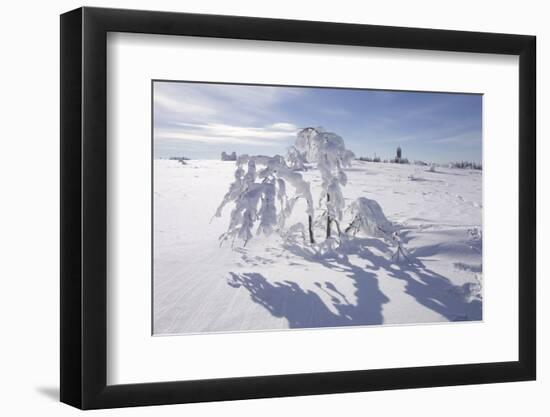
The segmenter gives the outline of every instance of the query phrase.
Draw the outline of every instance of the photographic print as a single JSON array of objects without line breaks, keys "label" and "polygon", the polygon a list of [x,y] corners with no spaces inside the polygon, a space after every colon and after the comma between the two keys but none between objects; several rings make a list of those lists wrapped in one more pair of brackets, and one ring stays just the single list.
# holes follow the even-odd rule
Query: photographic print
[{"label": "photographic print", "polygon": [[346,326],[408,325],[482,321],[483,286],[482,273],[483,210],[482,187],[482,94],[425,92],[296,86],[257,85],[156,80],[152,82],[153,220],[153,335],[331,328]]}]

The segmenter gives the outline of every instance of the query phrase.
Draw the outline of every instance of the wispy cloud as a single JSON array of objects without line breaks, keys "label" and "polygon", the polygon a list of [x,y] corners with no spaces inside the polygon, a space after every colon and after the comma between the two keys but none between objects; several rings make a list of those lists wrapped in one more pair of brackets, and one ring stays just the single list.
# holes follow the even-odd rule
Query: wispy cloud
[{"label": "wispy cloud", "polygon": [[196,123],[182,123],[177,123],[177,127],[161,128],[155,128],[154,135],[155,141],[176,140],[215,144],[247,144],[263,146],[273,146],[272,141],[285,141],[293,138],[298,128],[293,124],[284,122],[280,122],[260,127],[242,126],[238,126],[216,123],[208,123],[204,124]]},{"label": "wispy cloud", "polygon": [[202,104],[196,100],[182,100],[174,97],[162,91],[155,91],[154,98],[154,104],[157,114],[161,112],[168,112],[178,117],[194,117],[192,118],[201,117],[211,117],[218,113],[215,107],[206,104]]},{"label": "wispy cloud", "polygon": [[450,160],[457,157],[481,160],[482,97],[472,95],[423,93],[389,91],[301,88],[246,85],[159,81],[154,84],[153,101],[155,153],[162,156],[179,155],[203,158],[218,158],[221,151],[234,150],[241,153],[283,154],[295,138],[297,126],[322,126],[341,135],[351,149],[359,155],[393,155],[397,145],[404,147],[407,157],[440,161]]},{"label": "wispy cloud", "polygon": [[272,119],[282,115],[278,113],[278,106],[285,101],[291,100],[303,94],[299,89],[282,88],[266,86],[262,87],[224,84],[175,83],[170,82],[155,82],[154,93],[155,119],[158,124],[180,122],[178,121],[205,123],[209,122],[230,123],[257,124],[268,118]]}]

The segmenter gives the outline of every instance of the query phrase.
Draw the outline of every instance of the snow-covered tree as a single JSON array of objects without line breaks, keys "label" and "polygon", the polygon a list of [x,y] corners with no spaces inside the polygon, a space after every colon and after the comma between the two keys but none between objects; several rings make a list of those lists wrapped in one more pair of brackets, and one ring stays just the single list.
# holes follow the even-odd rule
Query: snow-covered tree
[{"label": "snow-covered tree", "polygon": [[352,203],[350,207],[352,216],[352,220],[345,231],[347,235],[355,236],[360,231],[367,235],[383,238],[395,245],[395,250],[391,257],[392,261],[398,263],[406,262],[411,263],[411,256],[403,244],[402,240],[390,221],[388,221],[377,201],[364,197],[360,197]]},{"label": "snow-covered tree", "polygon": [[299,171],[305,171],[307,168],[305,164],[307,162],[304,153],[299,151],[295,146],[290,146],[287,151],[287,160],[289,165],[291,169]]},{"label": "snow-covered tree", "polygon": [[319,127],[315,128],[310,127],[299,130],[297,138],[295,148],[305,159],[308,163],[316,163],[322,179],[322,193],[319,201],[326,200],[326,238],[330,237],[332,223],[335,223],[338,230],[345,204],[341,189],[341,186],[345,186],[347,182],[347,177],[344,171],[344,167],[349,167],[355,155],[350,150],[346,149],[344,141],[340,136],[334,133],[326,131]]},{"label": "snow-covered tree", "polygon": [[396,249],[391,258],[392,261],[396,263],[412,263],[411,257],[408,251],[403,245],[402,241],[397,232],[392,233],[392,240],[396,247]]},{"label": "snow-covered tree", "polygon": [[[298,132],[295,146],[289,148],[286,161],[283,156],[241,155],[237,157],[234,178],[215,215],[220,217],[225,206],[233,202],[228,230],[219,237],[221,241],[240,239],[246,244],[253,237],[254,233],[268,235],[277,232],[284,238],[289,240],[301,236],[305,241],[309,235],[309,243],[315,243],[314,232],[314,224],[315,212],[310,185],[298,171],[306,168],[306,164],[316,165],[321,177],[321,191],[319,202],[325,204],[326,210],[319,220],[326,228],[326,239],[317,246],[318,251],[332,251],[339,243],[331,235],[331,228],[335,226],[339,236],[353,237],[360,232],[392,242],[397,248],[391,259],[396,262],[411,261],[409,256],[391,222],[385,216],[378,202],[361,196],[349,206],[351,221],[342,234],[340,223],[346,210],[342,189],[347,184],[347,178],[344,168],[349,167],[354,157],[353,153],[345,147],[344,140],[338,135],[320,128],[305,128]],[[299,199],[306,200],[307,229],[303,223],[296,223],[287,227],[286,223]]]},{"label": "snow-covered tree", "polygon": [[354,236],[357,232],[361,231],[366,234],[377,237],[381,237],[389,239],[393,232],[393,226],[387,219],[377,201],[364,197],[360,197],[351,204],[350,209],[352,216],[352,221],[346,229],[345,232]]},{"label": "snow-covered tree", "polygon": [[[222,242],[230,238],[241,238],[245,244],[253,237],[252,230],[256,222],[258,222],[257,233],[270,234],[276,229],[282,231],[285,226],[285,221],[291,214],[297,200],[301,198],[306,199],[310,243],[314,243],[313,228],[313,217],[314,213],[313,202],[309,184],[303,180],[302,175],[294,171],[287,166],[284,158],[278,155],[273,157],[240,155],[237,160],[234,180],[216,212],[216,216],[220,218],[224,206],[231,202],[235,202],[235,206],[231,212],[228,231],[220,237]],[[291,197],[287,196],[287,183],[293,187],[295,194]],[[243,169],[246,164],[247,170]],[[261,169],[257,169],[258,165]]]}]

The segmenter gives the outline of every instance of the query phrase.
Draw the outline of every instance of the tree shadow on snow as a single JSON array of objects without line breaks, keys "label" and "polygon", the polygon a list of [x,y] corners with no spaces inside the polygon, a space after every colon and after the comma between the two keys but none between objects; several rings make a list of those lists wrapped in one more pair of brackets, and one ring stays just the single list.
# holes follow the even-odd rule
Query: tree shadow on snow
[{"label": "tree shadow on snow", "polygon": [[[283,249],[305,261],[317,263],[327,268],[340,272],[353,281],[355,300],[351,303],[333,282],[315,283],[320,292],[324,292],[329,297],[332,308],[329,308],[318,292],[302,288],[295,282],[289,279],[282,282],[270,282],[262,274],[255,272],[242,273],[230,272],[232,278],[227,282],[232,286],[245,288],[250,294],[252,300],[267,309],[273,316],[287,319],[290,328],[305,328],[351,326],[383,324],[382,306],[391,300],[379,289],[379,279],[397,279],[405,282],[405,292],[414,298],[420,304],[438,313],[450,321],[461,321],[482,320],[482,305],[478,299],[469,300],[468,285],[456,286],[448,279],[425,267],[417,258],[407,263],[395,263],[386,255],[377,255],[372,249],[384,254],[390,254],[393,248],[380,239],[357,238],[351,241],[344,242],[338,253],[326,254],[318,254],[309,247],[296,244],[285,244]],[[355,254],[364,266],[358,266],[349,260]]]},{"label": "tree shadow on snow", "polygon": [[303,328],[332,327],[381,324],[383,320],[381,312],[381,305],[389,301],[379,290],[377,281],[372,274],[367,273],[363,274],[362,278],[354,283],[357,289],[357,300],[356,305],[349,304],[343,294],[338,291],[332,283],[327,282],[325,290],[320,282],[315,284],[322,290],[333,294],[331,300],[333,306],[338,314],[331,311],[316,292],[302,289],[296,282],[286,280],[282,282],[269,282],[262,274],[253,272],[247,273],[231,273],[229,284],[235,287],[243,287],[248,290],[253,301],[265,307],[273,316],[287,319],[290,328]]},{"label": "tree shadow on snow", "polygon": [[375,246],[375,242],[382,243],[386,248],[385,253],[393,248],[377,239],[366,239],[357,239],[357,243],[352,243],[356,248],[355,252],[363,259],[367,259],[374,265],[365,267],[372,271],[384,271],[389,277],[405,281],[405,292],[411,296],[419,303],[445,317],[450,321],[478,321],[482,319],[482,302],[478,299],[471,297],[471,284],[455,285],[447,278],[429,269],[419,259],[412,257],[410,262],[396,263],[382,255],[375,254],[369,249]]}]

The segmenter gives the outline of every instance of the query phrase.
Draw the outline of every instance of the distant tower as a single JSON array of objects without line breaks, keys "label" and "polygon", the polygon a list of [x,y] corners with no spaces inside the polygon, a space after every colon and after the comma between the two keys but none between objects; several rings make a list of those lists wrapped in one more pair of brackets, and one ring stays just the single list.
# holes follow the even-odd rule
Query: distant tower
[{"label": "distant tower", "polygon": [[396,154],[396,159],[399,160],[400,160],[402,155],[402,151],[401,147],[397,147]]}]

